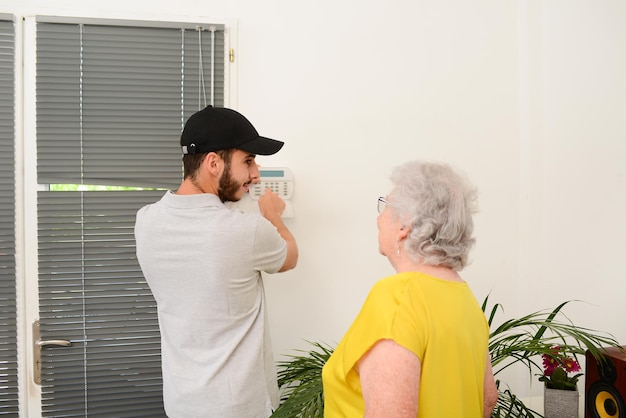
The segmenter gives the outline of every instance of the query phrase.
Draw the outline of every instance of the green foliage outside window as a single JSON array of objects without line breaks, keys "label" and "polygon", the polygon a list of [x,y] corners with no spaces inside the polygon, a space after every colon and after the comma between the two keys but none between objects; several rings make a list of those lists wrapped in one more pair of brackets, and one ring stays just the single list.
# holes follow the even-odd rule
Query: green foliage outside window
[{"label": "green foliage outside window", "polygon": [[160,190],[157,188],[132,187],[122,186],[96,185],[75,184],[50,184],[49,189],[51,191],[119,191],[142,190]]}]

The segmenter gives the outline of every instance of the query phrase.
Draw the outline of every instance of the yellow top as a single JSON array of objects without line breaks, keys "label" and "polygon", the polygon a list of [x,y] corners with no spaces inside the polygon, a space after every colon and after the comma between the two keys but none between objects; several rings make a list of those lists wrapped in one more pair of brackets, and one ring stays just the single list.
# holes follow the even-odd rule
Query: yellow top
[{"label": "yellow top", "polygon": [[322,372],[325,404],[324,414],[325,418],[347,417],[352,418],[364,416],[364,406],[359,377],[355,367],[359,359],[380,339],[390,339],[414,353],[421,361],[421,375],[417,418],[431,418],[482,417],[485,373],[488,348],[489,327],[484,315],[467,283],[445,281],[422,273],[409,272],[394,275],[383,279],[374,285],[359,314],[324,367]]}]

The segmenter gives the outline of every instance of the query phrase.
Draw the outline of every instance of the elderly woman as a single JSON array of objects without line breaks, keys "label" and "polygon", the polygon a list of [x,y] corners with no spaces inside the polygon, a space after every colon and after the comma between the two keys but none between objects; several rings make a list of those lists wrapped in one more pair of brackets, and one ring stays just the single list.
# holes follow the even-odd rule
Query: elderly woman
[{"label": "elderly woman", "polygon": [[395,168],[391,177],[394,187],[389,195],[378,199],[379,252],[388,259],[396,274],[381,280],[373,286],[359,314],[324,367],[322,374],[325,400],[324,417],[377,417],[394,418],[489,417],[498,397],[488,351],[489,328],[485,317],[468,285],[458,273],[467,263],[468,253],[474,242],[472,217],[476,195],[475,189],[467,180],[445,164],[420,161],[413,161]]}]

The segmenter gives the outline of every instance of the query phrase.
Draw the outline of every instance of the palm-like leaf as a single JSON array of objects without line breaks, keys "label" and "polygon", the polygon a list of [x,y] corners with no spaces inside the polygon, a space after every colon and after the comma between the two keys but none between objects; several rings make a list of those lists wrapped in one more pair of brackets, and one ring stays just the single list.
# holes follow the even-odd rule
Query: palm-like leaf
[{"label": "palm-like leaf", "polygon": [[498,380],[496,384],[498,388],[499,394],[496,406],[492,412],[491,417],[508,418],[534,418],[541,417],[542,415],[526,406],[519,398],[508,389],[500,389],[501,382]]},{"label": "palm-like leaf", "polygon": [[[565,301],[551,311],[538,311],[524,316],[520,318],[507,320],[491,331],[489,341],[489,350],[495,375],[516,364],[523,364],[528,370],[531,379],[534,371],[542,375],[541,354],[553,354],[552,347],[559,346],[561,354],[573,357],[578,361],[578,356],[584,355],[587,350],[599,361],[603,360],[602,347],[613,346],[619,347],[619,343],[610,335],[574,325],[561,310],[572,301]],[[491,417],[507,417],[511,416],[534,417],[536,412],[528,409],[521,400],[508,391],[499,389],[499,395],[498,404]],[[488,321],[491,329],[497,311],[502,308],[500,304],[494,304],[489,313]],[[482,307],[483,311],[487,314],[488,295],[484,301]],[[519,415],[508,415],[515,412]]]},{"label": "palm-like leaf", "polygon": [[311,343],[315,348],[309,351],[297,350],[300,354],[289,356],[289,360],[278,362],[278,383],[282,390],[280,407],[273,413],[272,418],[322,418],[324,405],[322,379],[321,373],[324,365],[335,349],[325,344],[315,342]]}]

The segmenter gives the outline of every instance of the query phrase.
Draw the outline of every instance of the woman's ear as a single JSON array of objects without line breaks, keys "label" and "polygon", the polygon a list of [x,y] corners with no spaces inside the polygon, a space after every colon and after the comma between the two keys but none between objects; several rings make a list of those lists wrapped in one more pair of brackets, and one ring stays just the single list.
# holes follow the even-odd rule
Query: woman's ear
[{"label": "woman's ear", "polygon": [[406,238],[409,234],[410,232],[410,228],[406,227],[407,226],[402,225],[398,233],[398,240],[402,240]]}]

